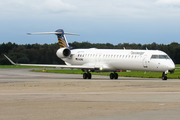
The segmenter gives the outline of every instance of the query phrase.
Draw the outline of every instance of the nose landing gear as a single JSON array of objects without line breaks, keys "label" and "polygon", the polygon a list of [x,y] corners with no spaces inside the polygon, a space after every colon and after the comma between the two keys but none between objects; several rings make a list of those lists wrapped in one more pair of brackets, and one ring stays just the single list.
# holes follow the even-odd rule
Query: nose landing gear
[{"label": "nose landing gear", "polygon": [[165,75],[167,75],[164,71],[162,75],[162,80],[167,80],[167,76]]}]

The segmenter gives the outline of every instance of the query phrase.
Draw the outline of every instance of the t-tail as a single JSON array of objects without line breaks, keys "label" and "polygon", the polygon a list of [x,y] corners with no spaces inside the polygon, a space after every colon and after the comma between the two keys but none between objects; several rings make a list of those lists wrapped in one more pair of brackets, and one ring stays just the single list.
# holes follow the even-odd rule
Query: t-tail
[{"label": "t-tail", "polygon": [[59,29],[54,32],[49,32],[35,33],[28,33],[26,34],[32,35],[45,34],[53,34],[57,35],[58,39],[59,47],[62,48],[69,48],[71,51],[72,47],[70,47],[65,36],[65,34],[70,35],[78,35],[80,34],[67,33],[63,31],[65,30],[61,29]]}]

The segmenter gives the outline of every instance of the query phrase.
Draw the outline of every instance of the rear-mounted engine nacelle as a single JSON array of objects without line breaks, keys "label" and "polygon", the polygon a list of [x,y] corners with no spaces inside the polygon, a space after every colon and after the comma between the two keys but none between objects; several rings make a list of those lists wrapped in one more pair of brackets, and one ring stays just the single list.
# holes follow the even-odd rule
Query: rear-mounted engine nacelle
[{"label": "rear-mounted engine nacelle", "polygon": [[71,55],[71,52],[69,48],[61,48],[57,50],[56,54],[59,58],[63,58],[68,57]]}]

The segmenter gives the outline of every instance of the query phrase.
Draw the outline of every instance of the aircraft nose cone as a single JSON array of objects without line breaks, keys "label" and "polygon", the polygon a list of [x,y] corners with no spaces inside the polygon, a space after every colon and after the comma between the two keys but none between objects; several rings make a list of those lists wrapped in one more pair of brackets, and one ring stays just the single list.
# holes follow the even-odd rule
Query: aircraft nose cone
[{"label": "aircraft nose cone", "polygon": [[176,64],[172,63],[168,65],[168,70],[175,70],[175,65]]}]

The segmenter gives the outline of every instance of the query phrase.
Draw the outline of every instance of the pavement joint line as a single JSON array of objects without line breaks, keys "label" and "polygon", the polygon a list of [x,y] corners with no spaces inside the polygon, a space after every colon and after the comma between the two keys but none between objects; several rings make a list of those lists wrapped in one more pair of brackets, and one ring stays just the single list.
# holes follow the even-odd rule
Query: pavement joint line
[{"label": "pavement joint line", "polygon": [[6,95],[102,95],[117,94],[122,95],[133,94],[137,95],[148,94],[180,94],[180,92],[83,92],[79,93],[0,93],[1,96]]}]

